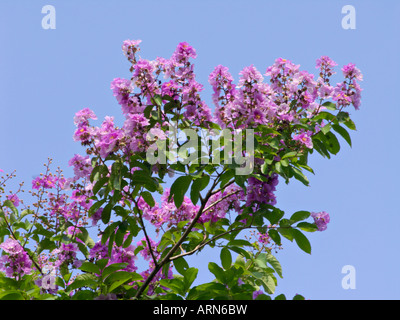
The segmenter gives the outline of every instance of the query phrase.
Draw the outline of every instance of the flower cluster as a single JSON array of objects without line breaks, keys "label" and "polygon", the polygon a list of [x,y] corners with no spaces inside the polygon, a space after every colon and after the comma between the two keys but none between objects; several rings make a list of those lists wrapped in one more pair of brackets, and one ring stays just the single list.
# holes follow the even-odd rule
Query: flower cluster
[{"label": "flower cluster", "polygon": [[270,177],[266,177],[266,181],[262,181],[251,176],[248,180],[246,203],[245,205],[248,207],[255,203],[262,203],[272,205],[276,205],[276,198],[274,193],[279,182],[277,174],[274,174]]},{"label": "flower cluster", "polygon": [[59,268],[62,264],[67,266],[71,265],[76,268],[80,267],[82,263],[77,257],[78,248],[77,244],[73,243],[66,244],[62,242],[60,248],[53,250],[51,254],[56,255],[57,258],[54,265]]},{"label": "flower cluster", "polygon": [[6,276],[9,277],[19,278],[26,274],[29,274],[32,270],[32,262],[30,258],[18,241],[8,238],[6,241],[0,244],[0,248],[7,254],[0,256],[0,271],[5,272]]},{"label": "flower cluster", "polygon": [[311,213],[311,217],[313,217],[314,221],[317,226],[319,231],[323,231],[327,229],[327,225],[330,221],[330,217],[328,213],[323,211],[324,212],[317,212],[319,213],[313,212]]}]

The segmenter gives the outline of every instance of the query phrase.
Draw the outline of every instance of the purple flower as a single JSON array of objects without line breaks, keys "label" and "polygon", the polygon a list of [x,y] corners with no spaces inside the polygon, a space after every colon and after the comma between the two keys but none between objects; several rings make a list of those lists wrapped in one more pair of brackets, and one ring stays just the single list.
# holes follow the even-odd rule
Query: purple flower
[{"label": "purple flower", "polygon": [[138,51],[140,51],[139,45],[141,42],[141,40],[126,40],[123,42],[122,49],[122,50],[124,54],[130,61],[134,61],[135,57],[135,53]]},{"label": "purple flower", "polygon": [[360,81],[364,80],[363,79],[363,76],[361,72],[353,63],[349,63],[342,68],[343,75],[347,78],[354,78]]},{"label": "purple flower", "polygon": [[314,213],[316,212],[311,212],[311,217],[313,217],[315,222],[317,226],[319,231],[323,231],[327,229],[327,225],[330,221],[330,217],[328,213],[323,211],[322,212]]},{"label": "purple flower", "polygon": [[9,238],[1,244],[0,243],[0,248],[4,250],[7,254],[0,257],[0,271],[4,271],[7,277],[21,277],[25,274],[29,274],[31,272],[31,268],[32,262],[27,254],[19,243],[15,240]]},{"label": "purple flower", "polygon": [[112,82],[110,87],[113,91],[113,94],[116,98],[119,104],[123,105],[127,105],[129,100],[129,96],[130,94],[133,90],[133,86],[130,80],[118,78],[115,78]]},{"label": "purple flower", "polygon": [[311,138],[311,134],[312,133],[303,131],[302,133],[296,134],[293,136],[293,140],[298,141],[302,144],[306,146],[307,148],[312,149],[313,147],[313,143]]},{"label": "purple flower", "polygon": [[9,254],[18,254],[22,252],[23,250],[22,246],[19,243],[19,242],[10,238],[9,237],[6,241],[0,244],[0,248],[2,249]]},{"label": "purple flower", "polygon": [[318,68],[323,70],[330,71],[333,75],[333,69],[336,65],[337,67],[337,63],[327,56],[321,56],[316,62],[316,68]]},{"label": "purple flower", "polygon": [[263,294],[265,293],[261,290],[257,290],[259,291],[254,291],[253,294],[253,299],[254,301],[257,297],[258,296],[262,294]]},{"label": "purple flower", "polygon": [[8,195],[6,196],[8,200],[9,200],[13,203],[15,207],[18,207],[20,203],[20,201],[17,195],[15,194],[11,194],[13,195]]},{"label": "purple flower", "polygon": [[183,63],[187,62],[189,58],[191,58],[195,59],[197,56],[195,49],[186,42],[183,42],[179,43],[174,53],[173,54],[172,59],[178,63]]},{"label": "purple flower", "polygon": [[239,82],[239,86],[241,86],[245,84],[245,83],[249,83],[253,82],[260,83],[263,81],[263,77],[261,73],[252,65],[249,66],[244,68],[239,74],[241,76]]},{"label": "purple flower", "polygon": [[97,120],[97,117],[93,111],[88,108],[84,108],[76,113],[74,119],[75,126],[80,124],[85,123],[90,119]]},{"label": "purple flower", "polygon": [[68,161],[69,166],[73,166],[74,173],[75,175],[75,179],[89,177],[92,171],[91,161],[88,155],[84,157],[80,155],[76,154],[75,154],[73,158],[72,158]]}]

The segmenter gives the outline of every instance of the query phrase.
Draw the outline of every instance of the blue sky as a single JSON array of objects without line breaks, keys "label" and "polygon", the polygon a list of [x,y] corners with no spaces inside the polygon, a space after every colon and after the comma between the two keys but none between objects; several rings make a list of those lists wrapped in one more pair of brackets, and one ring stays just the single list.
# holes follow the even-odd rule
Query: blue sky
[{"label": "blue sky", "polygon": [[[198,81],[206,86],[203,97],[211,105],[211,91],[207,81],[209,74],[218,63],[227,66],[236,80],[242,67],[253,64],[262,72],[279,57],[287,58],[311,73],[315,71],[315,59],[327,54],[341,66],[350,62],[356,63],[364,75],[362,104],[359,112],[350,111],[358,131],[352,132],[353,148],[341,141],[342,151],[329,161],[316,154],[309,160],[317,175],[309,177],[311,184],[308,188],[294,181],[288,185],[280,183],[277,193],[278,206],[289,214],[299,210],[326,211],[332,216],[327,231],[310,234],[313,254],[307,255],[290,242],[284,242],[284,248],[276,255],[283,266],[283,278],[278,281],[277,293],[285,293],[289,298],[298,292],[311,299],[400,299],[400,286],[398,248],[399,211],[397,202],[399,187],[397,121],[400,115],[396,85],[400,65],[399,22],[400,4],[396,1],[309,1],[258,1],[250,0],[210,1],[112,1],[2,0],[0,4],[0,120],[0,168],[8,172],[17,169],[18,181],[25,181],[28,187],[33,175],[40,173],[48,157],[54,158],[54,167],[61,166],[68,175],[72,172],[67,163],[74,153],[82,153],[83,149],[71,139],[74,131],[73,115],[85,106],[93,109],[100,119],[113,114],[117,121],[122,119],[120,109],[110,90],[110,82],[116,77],[129,77],[128,64],[120,49],[124,39],[142,39],[141,56],[147,59],[170,56],[179,42],[186,41],[196,49],[198,55],[195,65]],[[41,25],[43,5],[52,4],[56,10],[56,30],[44,30]],[[342,7],[349,4],[356,8],[356,30],[342,29]],[[344,275],[341,271],[344,265],[353,265],[356,271],[356,289],[344,290],[340,284]],[[199,279],[208,279],[208,270],[203,268]],[[200,256],[192,259],[195,264],[204,259]]]}]

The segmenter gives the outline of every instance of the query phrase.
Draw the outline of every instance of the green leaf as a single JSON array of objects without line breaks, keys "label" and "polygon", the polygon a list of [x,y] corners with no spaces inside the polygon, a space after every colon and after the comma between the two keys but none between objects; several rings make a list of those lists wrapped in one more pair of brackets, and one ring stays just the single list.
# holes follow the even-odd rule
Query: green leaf
[{"label": "green leaf", "polygon": [[103,272],[102,270],[102,275],[103,279],[104,279],[111,274],[117,271],[125,268],[128,264],[126,263],[114,263],[104,268]]},{"label": "green leaf", "polygon": [[185,293],[185,285],[183,281],[181,279],[177,278],[172,278],[174,279],[163,279],[159,281],[160,285],[169,288],[175,293],[179,294],[183,296]]},{"label": "green leaf", "polygon": [[268,275],[261,280],[264,288],[267,293],[272,294],[275,292],[276,285],[275,280],[272,276]]},{"label": "green leaf", "polygon": [[92,191],[94,196],[95,195],[96,195],[103,186],[109,181],[109,177],[104,177],[100,179],[94,184]]},{"label": "green leaf", "polygon": [[69,285],[66,289],[67,292],[76,289],[83,287],[89,287],[93,288],[97,287],[97,281],[98,279],[96,275],[85,273],[85,274],[81,274],[76,277],[73,283]]},{"label": "green leaf", "polygon": [[108,292],[112,292],[115,289],[129,280],[131,281],[132,279],[132,273],[127,271],[119,271],[117,272],[116,272],[107,277],[106,282],[106,283],[110,285],[108,289]]},{"label": "green leaf", "polygon": [[21,292],[16,290],[11,290],[13,291],[7,291],[0,293],[0,300],[25,300]]},{"label": "green leaf", "polygon": [[227,171],[223,173],[220,177],[220,187],[223,188],[235,175],[235,170],[231,169],[228,169]]},{"label": "green leaf", "polygon": [[225,274],[222,268],[215,263],[214,262],[210,262],[208,266],[209,271],[212,273],[213,273],[217,280],[223,284],[225,284],[226,280]]},{"label": "green leaf", "polygon": [[282,156],[281,160],[288,158],[297,157],[299,154],[299,152],[295,151],[291,151],[287,153]]},{"label": "green leaf", "polygon": [[293,174],[295,178],[301,182],[306,186],[309,186],[309,181],[307,177],[303,174],[301,170],[295,167],[291,167],[292,171],[293,169]]},{"label": "green leaf", "polygon": [[110,220],[111,215],[111,211],[115,203],[109,202],[104,208],[101,215],[101,219],[104,224],[107,224]]},{"label": "green leaf", "polygon": [[331,130],[332,126],[331,124],[328,124],[324,125],[322,128],[321,126],[321,130],[325,135]]},{"label": "green leaf", "polygon": [[83,262],[80,268],[79,269],[86,272],[90,272],[92,273],[99,274],[101,273],[100,268],[99,266],[90,262]]},{"label": "green leaf", "polygon": [[209,183],[210,179],[210,176],[206,174],[201,177],[197,179],[194,180],[191,189],[190,196],[192,203],[196,205],[200,196],[200,192],[205,188],[206,188]]},{"label": "green leaf", "polygon": [[189,267],[188,263],[186,261],[182,256],[181,258],[175,259],[173,261],[174,266],[178,272],[182,275],[184,275],[186,271]]},{"label": "green leaf", "polygon": [[325,144],[329,152],[330,152],[333,154],[337,154],[340,150],[340,146],[339,142],[336,137],[332,132],[328,132],[325,136],[326,140],[325,139]]},{"label": "green leaf", "polygon": [[313,232],[318,230],[318,227],[313,223],[303,222],[299,222],[296,227],[304,231],[309,232]]},{"label": "green leaf", "polygon": [[352,121],[348,112],[344,112],[342,111],[337,114],[337,120],[341,123],[342,123],[348,127],[348,128],[352,130],[356,130],[356,127],[353,121]]},{"label": "green leaf", "polygon": [[196,278],[198,273],[198,269],[193,267],[189,268],[185,271],[184,276],[183,283],[184,281],[184,288],[185,292],[189,291],[190,287]]},{"label": "green leaf", "polygon": [[271,254],[267,254],[267,258],[266,259],[267,261],[273,268],[281,278],[283,277],[282,274],[282,267],[280,263],[276,258],[276,257]]},{"label": "green leaf", "polygon": [[322,106],[323,106],[329,110],[336,110],[336,105],[333,103],[328,101],[328,102],[323,103]]},{"label": "green leaf", "polygon": [[155,201],[151,193],[147,191],[145,191],[141,193],[141,195],[145,201],[150,207],[154,207],[155,205]]},{"label": "green leaf", "polygon": [[350,145],[351,148],[352,144],[352,143],[350,135],[345,128],[344,128],[339,125],[333,125],[332,128],[343,137],[346,142]]},{"label": "green leaf", "polygon": [[176,207],[179,208],[183,202],[184,196],[188,189],[192,180],[192,176],[181,176],[175,180],[171,187],[170,192],[169,201],[173,195],[174,201]]},{"label": "green leaf", "polygon": [[11,209],[11,210],[16,217],[18,217],[19,213],[18,215],[18,211],[14,205],[12,201],[8,200],[5,200],[4,202],[4,206],[6,206]]},{"label": "green leaf", "polygon": [[287,227],[283,228],[279,227],[277,230],[281,235],[290,241],[293,241],[294,237],[293,231],[294,229],[290,227]]},{"label": "green leaf", "polygon": [[223,247],[220,253],[220,257],[223,268],[226,270],[230,268],[232,263],[232,256],[230,251],[227,247]]},{"label": "green leaf", "polygon": [[310,212],[306,211],[297,211],[290,217],[290,221],[291,219],[293,223],[303,220],[307,219],[310,215]]},{"label": "green leaf", "polygon": [[277,230],[275,229],[270,229],[268,232],[268,234],[271,238],[277,245],[281,245],[281,238]]},{"label": "green leaf", "polygon": [[122,171],[122,165],[121,163],[117,161],[118,162],[114,162],[111,169],[110,180],[111,185],[114,190],[121,190],[122,174],[121,169]]},{"label": "green leaf", "polygon": [[106,199],[106,198],[103,199],[94,203],[90,208],[88,212],[89,217],[90,217],[95,213],[96,213],[98,209],[100,209],[101,206],[105,203]]},{"label": "green leaf", "polygon": [[292,229],[292,232],[295,240],[298,246],[305,252],[309,254],[311,254],[311,245],[309,241],[305,235],[300,231],[296,229]]}]

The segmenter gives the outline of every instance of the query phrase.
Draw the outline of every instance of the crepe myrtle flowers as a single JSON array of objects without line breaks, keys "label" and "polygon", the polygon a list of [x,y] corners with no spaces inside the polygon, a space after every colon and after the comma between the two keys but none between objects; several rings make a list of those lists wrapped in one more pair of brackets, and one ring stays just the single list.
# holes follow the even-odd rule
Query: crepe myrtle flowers
[{"label": "crepe myrtle flowers", "polygon": [[[3,276],[19,281],[25,277],[42,289],[30,288],[29,292],[66,298],[102,299],[107,296],[116,299],[196,299],[233,298],[264,299],[274,292],[278,276],[282,277],[280,264],[273,255],[273,251],[282,248],[281,239],[286,238],[295,243],[305,252],[311,253],[311,246],[302,232],[325,231],[331,216],[326,212],[299,211],[288,217],[278,208],[277,189],[282,178],[287,184],[292,177],[308,185],[304,171],[313,172],[306,161],[314,151],[328,158],[340,149],[334,131],[351,143],[345,127],[354,130],[355,126],[350,117],[351,105],[356,110],[360,109],[363,75],[353,62],[343,66],[341,74],[336,72],[337,63],[327,56],[316,59],[316,76],[286,58],[279,58],[261,71],[254,65],[244,66],[235,81],[227,66],[219,65],[209,70],[208,82],[212,93],[209,105],[204,98],[205,87],[197,80],[193,61],[197,56],[196,50],[187,42],[180,42],[170,56],[148,60],[139,56],[141,40],[125,40],[121,49],[130,64],[128,77],[111,79],[110,90],[121,110],[121,118],[108,115],[96,125],[98,118],[93,110],[86,107],[76,113],[73,120],[76,127],[72,138],[81,144],[86,153],[72,155],[68,163],[71,174],[67,179],[60,169],[53,173],[48,165],[45,172],[32,178],[31,195],[37,199],[31,206],[26,206],[18,190],[2,197],[8,176],[0,178],[0,284]],[[212,283],[191,287],[199,270],[186,262],[185,257],[201,252],[207,246],[220,250],[221,266],[211,261],[208,269],[215,277]],[[248,172],[240,175],[236,169],[245,167],[241,159],[253,158]],[[149,151],[167,160],[151,162],[147,156]],[[241,236],[247,231],[255,237]],[[231,252],[239,255],[235,262]],[[343,80],[332,81],[341,75]],[[55,281],[48,290],[50,280]]]}]

